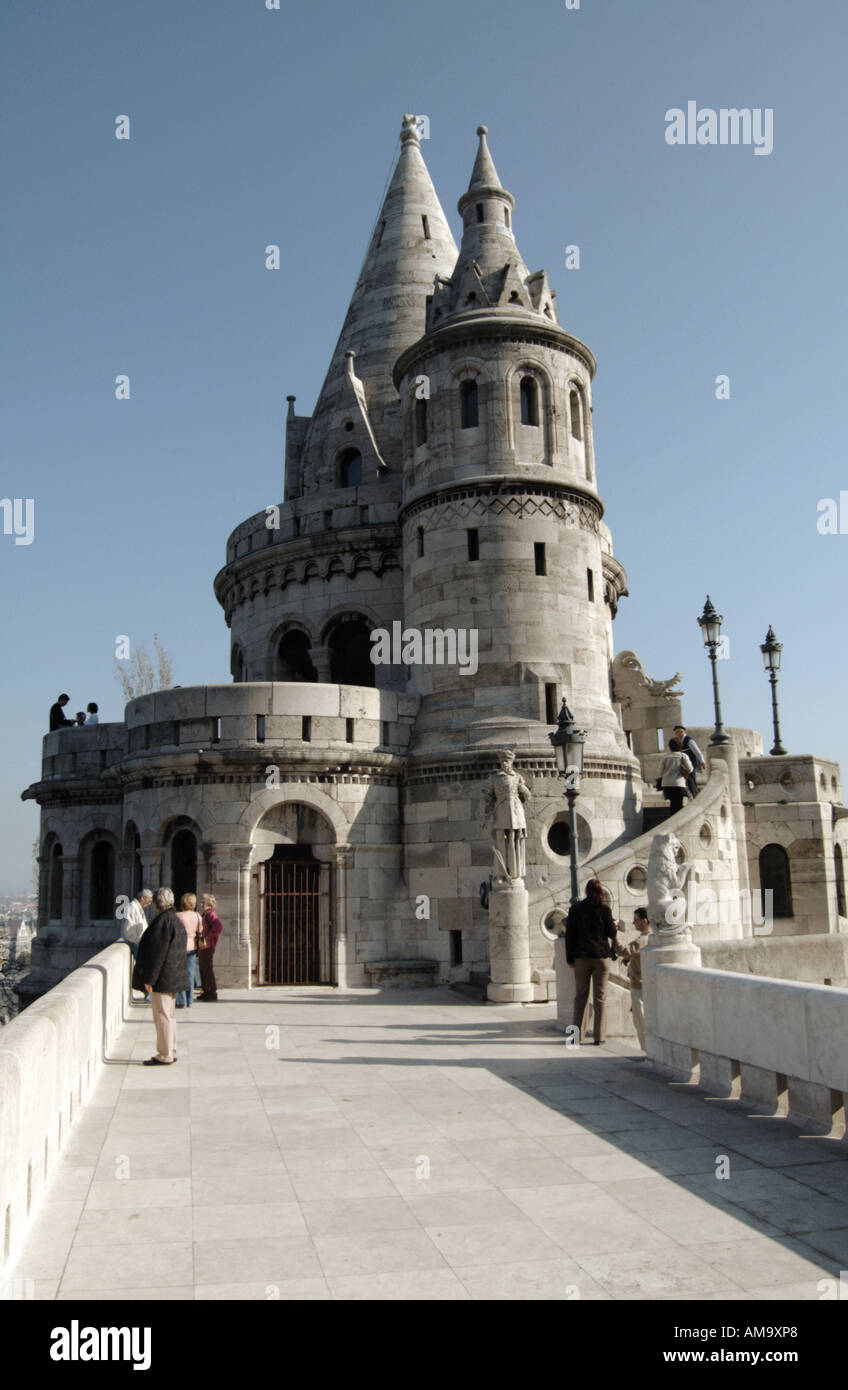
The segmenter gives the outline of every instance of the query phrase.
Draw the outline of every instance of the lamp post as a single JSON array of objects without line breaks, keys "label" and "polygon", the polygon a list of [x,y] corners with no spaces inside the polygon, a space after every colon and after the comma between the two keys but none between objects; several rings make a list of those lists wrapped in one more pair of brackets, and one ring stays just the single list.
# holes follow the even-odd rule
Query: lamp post
[{"label": "lamp post", "polygon": [[773,629],[770,624],[764,643],[760,646],[765,668],[768,673],[771,686],[774,737],[774,745],[770,752],[771,756],[785,755],[786,751],[781,742],[777,693],[777,673],[780,667],[782,645],[776,639]]},{"label": "lamp post", "polygon": [[583,768],[584,746],[587,734],[577,728],[572,714],[563,698],[556,732],[548,735],[554,748],[558,771],[565,779],[565,794],[568,802],[569,820],[571,891],[571,903],[579,902],[578,861],[578,840],[575,804],[580,791],[580,779]]},{"label": "lamp post", "polygon": [[714,700],[715,722],[715,730],[709,745],[720,745],[731,741],[723,728],[716,663],[717,659],[717,651],[721,638],[721,626],[724,618],[717,613],[708,594],[703,613],[697,620],[701,628],[704,644],[708,651],[711,664]]}]

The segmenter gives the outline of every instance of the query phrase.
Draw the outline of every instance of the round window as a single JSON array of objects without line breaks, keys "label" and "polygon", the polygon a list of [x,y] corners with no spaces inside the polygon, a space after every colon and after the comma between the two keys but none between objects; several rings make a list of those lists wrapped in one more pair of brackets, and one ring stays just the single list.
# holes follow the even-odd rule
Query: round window
[{"label": "round window", "polygon": [[647,873],[645,868],[640,865],[634,865],[629,871],[625,879],[625,883],[628,889],[635,894],[639,894],[643,893],[647,885]]}]

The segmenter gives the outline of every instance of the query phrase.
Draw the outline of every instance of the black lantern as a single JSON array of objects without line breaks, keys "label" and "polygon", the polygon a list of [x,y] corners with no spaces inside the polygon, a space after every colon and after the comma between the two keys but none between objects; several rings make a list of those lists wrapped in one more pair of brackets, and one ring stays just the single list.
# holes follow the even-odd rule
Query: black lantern
[{"label": "black lantern", "polygon": [[703,613],[697,620],[701,628],[704,644],[708,651],[712,672],[715,718],[715,729],[710,741],[711,745],[723,744],[730,741],[723,728],[717,672],[717,652],[721,639],[722,615],[718,614],[708,594]]},{"label": "black lantern", "polygon": [[575,803],[580,791],[580,780],[583,770],[584,747],[587,733],[577,728],[572,714],[563,698],[556,731],[548,735],[555,751],[558,772],[565,778],[565,794],[568,802],[571,881],[571,903],[579,901],[578,864],[578,845]]},{"label": "black lantern", "polygon": [[760,647],[765,667],[771,684],[774,745],[770,752],[774,756],[785,755],[786,751],[782,745],[780,735],[777,690],[777,673],[780,668],[782,645],[777,640],[771,625],[770,625],[764,642]]}]

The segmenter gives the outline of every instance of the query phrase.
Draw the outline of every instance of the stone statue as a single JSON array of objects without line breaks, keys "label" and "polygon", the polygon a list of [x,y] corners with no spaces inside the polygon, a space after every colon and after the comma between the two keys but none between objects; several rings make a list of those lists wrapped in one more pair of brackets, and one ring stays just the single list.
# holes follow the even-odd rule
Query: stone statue
[{"label": "stone statue", "polygon": [[691,870],[691,865],[682,870],[677,861],[677,852],[681,847],[680,842],[672,832],[659,832],[653,838],[649,859],[647,874],[648,913],[652,928],[660,939],[691,942],[691,931],[685,922],[687,901],[685,889]]},{"label": "stone statue", "polygon": [[500,770],[495,773],[484,791],[485,807],[485,823],[491,835],[493,848],[493,880],[495,885],[523,879],[526,871],[526,821],[523,805],[530,800],[530,791],[524,780],[514,769],[514,751],[504,750],[499,754]]}]

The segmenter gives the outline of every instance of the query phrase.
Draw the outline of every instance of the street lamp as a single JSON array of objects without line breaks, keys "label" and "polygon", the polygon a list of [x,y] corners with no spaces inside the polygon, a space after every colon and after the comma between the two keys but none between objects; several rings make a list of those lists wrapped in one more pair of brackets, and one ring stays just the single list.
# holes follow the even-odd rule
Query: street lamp
[{"label": "street lamp", "polygon": [[571,903],[579,902],[578,863],[578,841],[575,803],[580,791],[580,779],[583,769],[584,744],[588,733],[577,728],[572,714],[563,698],[556,732],[548,735],[554,748],[558,771],[565,779],[565,794],[568,800],[571,884]]},{"label": "street lamp", "polygon": [[715,718],[715,730],[709,745],[718,745],[728,743],[730,739],[723,729],[716,662],[717,658],[717,649],[721,640],[721,626],[724,618],[716,612],[709,596],[707,597],[703,613],[697,620],[701,628],[704,644],[708,651],[712,670]]},{"label": "street lamp", "polygon": [[774,738],[774,745],[770,752],[771,756],[785,755],[786,751],[782,745],[780,735],[777,690],[777,673],[780,667],[782,645],[776,639],[773,629],[770,624],[764,643],[760,646],[765,668],[768,673],[771,686]]}]

